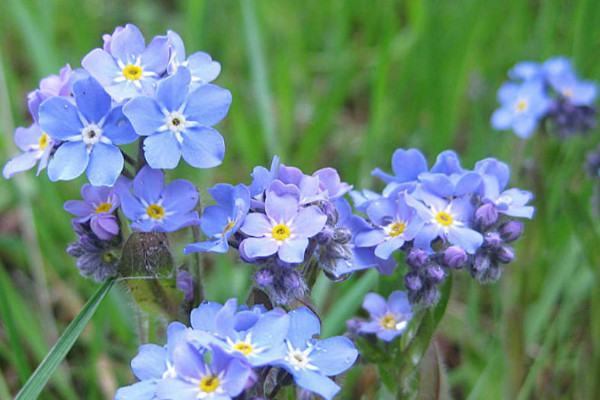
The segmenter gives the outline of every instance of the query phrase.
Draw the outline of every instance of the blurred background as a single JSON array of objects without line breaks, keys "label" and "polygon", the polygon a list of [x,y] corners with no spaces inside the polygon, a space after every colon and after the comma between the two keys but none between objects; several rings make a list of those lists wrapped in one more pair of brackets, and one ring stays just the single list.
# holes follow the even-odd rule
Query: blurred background
[{"label": "blurred background", "polygon": [[[25,96],[48,74],[55,74],[67,62],[78,68],[83,55],[102,44],[101,36],[128,22],[136,24],[148,39],[172,29],[183,37],[188,54],[201,49],[223,64],[221,74],[215,83],[232,91],[234,101],[228,117],[216,127],[225,137],[227,152],[222,166],[205,172],[182,165],[168,175],[186,178],[199,186],[203,200],[209,197],[204,188],[218,182],[249,183],[253,165],[269,165],[273,154],[278,154],[284,164],[300,166],[306,174],[325,166],[337,167],[343,179],[359,188],[382,189],[369,172],[376,167],[391,171],[391,153],[398,147],[421,149],[432,163],[438,152],[449,148],[458,151],[467,169],[484,157],[496,157],[512,165],[511,186],[535,192],[536,217],[525,224],[525,235],[516,248],[517,257],[497,284],[481,286],[465,272],[455,274],[452,298],[435,338],[443,355],[452,395],[457,399],[600,399],[600,302],[599,218],[591,204],[594,182],[586,177],[583,166],[586,152],[595,148],[600,138],[598,130],[566,140],[539,134],[527,141],[489,127],[489,117],[498,105],[495,95],[510,68],[520,60],[542,61],[557,54],[571,57],[580,78],[600,81],[600,4],[595,0],[562,1],[488,0],[414,0],[373,2],[360,0],[239,0],[166,0],[150,2],[142,0],[2,0],[0,12],[0,165],[18,153],[12,138],[15,127],[30,125]],[[0,178],[0,400],[14,395],[98,285],[79,276],[73,259],[65,253],[65,246],[76,238],[62,203],[78,198],[84,180],[54,183],[30,170],[8,181]],[[133,312],[135,306],[124,286],[114,287],[40,398],[47,399],[111,399],[116,388],[135,381],[128,365],[139,345]],[[358,312],[364,294],[378,287],[378,274],[363,273],[336,285],[320,276],[312,295],[322,315],[325,335],[342,334],[346,319]],[[231,254],[206,258],[208,298],[219,301],[235,296],[243,300],[251,284],[251,271]],[[340,398],[374,398],[375,371],[367,366],[352,369]],[[173,239],[177,251],[191,239],[184,233]],[[165,338],[151,336],[150,340],[161,344]],[[178,255],[179,264],[191,261]]]}]

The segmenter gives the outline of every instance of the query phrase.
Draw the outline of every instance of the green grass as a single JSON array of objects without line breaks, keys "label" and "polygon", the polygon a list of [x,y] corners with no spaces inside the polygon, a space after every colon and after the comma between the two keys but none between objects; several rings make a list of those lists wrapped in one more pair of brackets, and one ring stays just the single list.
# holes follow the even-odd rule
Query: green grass
[{"label": "green grass", "polygon": [[[102,45],[101,35],[129,21],[138,25],[148,38],[172,28],[183,36],[189,52],[205,50],[223,65],[217,84],[232,90],[234,101],[228,117],[217,127],[226,139],[227,151],[223,166],[207,172],[182,167],[170,176],[184,176],[203,187],[219,182],[248,182],[253,165],[269,165],[271,154],[278,153],[286,165],[298,165],[308,172],[327,165],[338,168],[343,178],[361,188],[381,188],[368,172],[377,166],[389,170],[391,153],[398,147],[419,147],[432,160],[441,149],[452,148],[461,153],[465,167],[492,155],[513,165],[512,185],[534,191],[537,213],[517,247],[517,257],[497,285],[476,285],[466,273],[456,275],[447,314],[439,329],[440,349],[448,364],[449,382],[456,399],[596,398],[600,392],[600,290],[599,217],[590,211],[591,185],[581,170],[585,152],[597,145],[598,132],[569,141],[538,137],[525,143],[509,133],[490,130],[488,120],[496,105],[495,94],[513,63],[525,59],[539,60],[562,54],[572,57],[581,76],[600,81],[600,4],[594,0],[565,1],[481,0],[418,0],[369,2],[361,0],[303,1],[229,0],[147,1],[7,0],[0,2],[0,159],[2,163],[17,153],[11,137],[15,126],[27,124],[26,95],[44,75],[55,73],[66,61],[75,67],[89,50]],[[54,183],[29,172],[11,180],[0,180],[0,274],[0,399],[15,393],[98,286],[79,277],[73,261],[63,250],[74,238],[63,202],[76,197],[83,181]],[[133,302],[121,286],[115,286],[45,391],[42,399],[109,398],[117,387],[134,381],[128,365],[137,349],[136,322],[131,320]],[[337,285],[318,279],[314,297],[323,314],[326,332],[341,332],[344,314],[351,315],[360,303],[356,293],[374,289],[377,281],[367,273]],[[243,298],[248,291],[250,270],[230,256],[212,256],[205,289],[211,298],[220,301],[232,296]]]}]

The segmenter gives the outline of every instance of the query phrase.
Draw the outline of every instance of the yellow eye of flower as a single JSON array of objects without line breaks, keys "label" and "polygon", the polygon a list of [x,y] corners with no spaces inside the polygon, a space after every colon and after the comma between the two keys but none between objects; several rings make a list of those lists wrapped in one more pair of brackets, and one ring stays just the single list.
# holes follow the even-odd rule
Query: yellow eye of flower
[{"label": "yellow eye of flower", "polygon": [[234,345],[233,349],[242,353],[245,355],[246,355],[250,354],[253,351],[253,347],[251,345],[244,343],[238,343]]},{"label": "yellow eye of flower", "polygon": [[46,133],[42,133],[41,137],[39,138],[39,142],[38,144],[40,149],[44,149],[48,146],[49,142],[49,137]]},{"label": "yellow eye of flower", "polygon": [[526,111],[527,107],[528,109],[528,105],[527,101],[523,100],[520,100],[517,104],[517,111],[522,112]]},{"label": "yellow eye of flower", "polygon": [[440,224],[445,226],[449,226],[453,224],[453,220],[452,216],[445,212],[438,212],[436,216],[436,221]]},{"label": "yellow eye of flower", "polygon": [[97,213],[98,214],[104,212],[108,212],[112,206],[112,204],[110,203],[102,203],[96,208],[95,213]]},{"label": "yellow eye of flower", "polygon": [[399,235],[403,233],[406,227],[406,225],[402,222],[394,222],[394,223],[388,226],[388,231],[389,236],[394,237]]},{"label": "yellow eye of flower", "polygon": [[159,205],[155,204],[150,204],[147,208],[147,215],[151,218],[158,220],[160,220],[164,218],[165,212],[163,207]]},{"label": "yellow eye of flower", "polygon": [[573,91],[569,88],[564,88],[566,89],[562,90],[562,93],[564,97],[571,98],[573,95]]},{"label": "yellow eye of flower", "polygon": [[393,315],[392,314],[388,314],[381,319],[381,324],[384,329],[395,329],[396,323],[396,322]]},{"label": "yellow eye of flower", "polygon": [[233,221],[230,221],[223,229],[222,234],[225,235],[225,233],[232,229],[235,224]]},{"label": "yellow eye of flower", "polygon": [[201,380],[200,385],[199,383],[200,389],[204,392],[209,393],[214,391],[218,388],[219,382],[219,378],[211,375],[205,375]]},{"label": "yellow eye of flower", "polygon": [[279,224],[272,229],[272,234],[275,239],[281,241],[287,239],[290,235],[290,228],[283,224]]},{"label": "yellow eye of flower", "polygon": [[126,79],[132,80],[136,80],[142,77],[142,69],[141,67],[129,64],[129,65],[125,66],[125,67],[122,72]]}]

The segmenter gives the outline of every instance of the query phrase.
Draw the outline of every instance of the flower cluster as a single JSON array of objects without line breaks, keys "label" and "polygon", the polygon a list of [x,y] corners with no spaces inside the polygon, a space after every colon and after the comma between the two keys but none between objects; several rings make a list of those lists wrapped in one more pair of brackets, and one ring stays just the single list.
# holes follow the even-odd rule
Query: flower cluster
[{"label": "flower cluster", "polygon": [[238,248],[241,258],[246,262],[261,265],[254,277],[258,286],[267,290],[275,302],[284,304],[302,296],[306,290],[305,278],[311,268],[321,267],[332,279],[342,279],[353,271],[378,265],[374,256],[355,251],[353,231],[366,230],[365,222],[356,216],[352,216],[349,204],[341,197],[351,190],[351,186],[341,181],[337,171],[331,168],[324,168],[308,176],[297,168],[279,164],[279,159],[275,157],[270,168],[256,167],[252,174],[253,180],[250,186],[219,184],[208,191],[218,204],[207,207],[201,219],[201,227],[209,240],[188,245],[183,252],[208,251],[226,253],[230,245]]},{"label": "flower cluster", "polygon": [[83,69],[73,71],[68,64],[57,74],[41,79],[40,88],[28,94],[28,104],[34,122],[29,128],[18,128],[15,132],[15,141],[24,153],[9,161],[4,168],[3,175],[7,178],[33,167],[39,160],[38,173],[47,166],[49,179],[53,181],[74,179],[85,173],[93,186],[113,186],[121,173],[126,173],[124,161],[131,158],[119,146],[143,139],[144,161],[154,168],[175,168],[182,157],[189,164],[198,168],[211,168],[221,164],[224,154],[224,140],[212,127],[225,117],[231,103],[231,93],[227,90],[208,83],[220,73],[220,65],[203,52],[195,53],[186,58],[182,40],[175,32],[170,31],[164,36],[157,36],[146,46],[144,37],[136,26],[128,24],[117,28],[113,34],[104,36],[104,46],[93,50],[82,59]]},{"label": "flower cluster", "polygon": [[263,306],[237,307],[237,299],[230,299],[223,305],[213,302],[205,302],[191,312],[191,329],[178,322],[171,323],[167,330],[167,342],[165,346],[150,344],[140,346],[138,353],[131,363],[132,370],[140,382],[119,389],[115,396],[116,400],[136,398],[151,399],[229,399],[239,396],[243,393],[247,396],[263,396],[267,391],[272,398],[281,386],[291,383],[290,375],[299,387],[329,400],[339,392],[340,388],[330,377],[338,375],[349,369],[357,359],[358,353],[351,341],[344,337],[333,337],[321,340],[314,337],[320,335],[320,323],[318,317],[305,307],[288,312],[278,308],[268,311]]},{"label": "flower cluster", "polygon": [[586,81],[580,81],[573,70],[570,60],[563,57],[556,57],[546,60],[543,64],[527,61],[518,63],[510,70],[508,75],[512,80],[504,83],[498,92],[498,97],[501,107],[495,111],[491,118],[491,123],[494,129],[503,130],[511,129],[520,137],[527,138],[531,136],[542,120],[549,120],[552,130],[562,137],[568,137],[578,133],[584,133],[593,128],[596,122],[596,111],[593,104],[597,95],[597,87],[594,83]]},{"label": "flower cluster", "polygon": [[502,264],[510,262],[514,257],[513,249],[507,244],[520,237],[523,225],[511,217],[532,218],[535,209],[527,203],[532,199],[532,193],[515,188],[507,189],[510,173],[508,165],[492,158],[485,159],[476,163],[473,170],[463,169],[458,156],[454,151],[445,151],[439,154],[435,164],[429,169],[425,158],[421,152],[415,149],[397,149],[393,155],[392,162],[393,176],[375,168],[372,174],[387,183],[381,194],[370,191],[351,191],[356,209],[367,214],[367,227],[356,235],[354,242],[356,246],[394,264],[392,254],[399,249],[406,253],[406,262],[410,270],[404,277],[410,303],[434,304],[439,296],[438,286],[453,269],[467,268],[475,278],[483,282],[499,279]]}]

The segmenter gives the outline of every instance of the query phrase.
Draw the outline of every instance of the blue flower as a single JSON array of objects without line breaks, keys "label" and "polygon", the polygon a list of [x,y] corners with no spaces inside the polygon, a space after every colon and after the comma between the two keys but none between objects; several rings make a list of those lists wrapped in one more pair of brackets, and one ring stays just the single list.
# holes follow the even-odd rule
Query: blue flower
[{"label": "blue flower", "polygon": [[545,72],[543,67],[539,64],[535,62],[529,61],[518,62],[508,73],[508,76],[512,79],[517,79],[521,80],[526,81],[537,79],[543,80],[545,77]]},{"label": "blue flower", "polygon": [[223,119],[227,113],[232,100],[230,92],[217,86],[208,84],[199,87],[190,93],[189,88],[191,77],[189,70],[183,66],[178,68],[175,74],[162,80],[158,85],[155,99],[147,96],[139,96],[129,101],[124,107],[124,113],[129,119],[138,135],[147,136],[144,142],[144,151],[146,160],[151,167],[171,169],[177,166],[181,157],[190,165],[197,168],[211,168],[221,164],[225,149],[223,138],[216,130],[210,127]]},{"label": "blue flower", "polygon": [[383,297],[375,293],[370,293],[365,296],[363,304],[363,308],[369,312],[371,318],[371,322],[365,322],[360,324],[358,331],[360,333],[376,334],[378,338],[384,341],[391,341],[396,337],[402,334],[405,330],[413,315],[406,293],[399,291],[395,291],[389,297],[387,304]]},{"label": "blue flower", "polygon": [[263,197],[258,200],[264,205],[264,193],[267,188],[273,180],[277,179],[279,174],[279,161],[280,161],[278,156],[274,156],[269,171],[265,167],[259,166],[254,167],[251,175],[253,179],[252,182],[248,188],[252,198]]},{"label": "blue flower", "polygon": [[576,106],[592,106],[597,95],[597,86],[592,82],[578,80],[574,73],[570,71],[566,71],[562,73],[553,75],[549,77],[549,82],[555,91],[564,99],[568,102]]},{"label": "blue flower", "polygon": [[187,67],[191,74],[191,81],[190,85],[192,89],[210,82],[217,78],[221,70],[220,63],[213,61],[209,54],[202,52],[197,52],[186,58],[186,54],[184,44],[180,36],[172,30],[167,30],[167,37],[169,41],[170,57],[167,72],[173,75],[179,66]]},{"label": "blue flower", "polygon": [[15,142],[20,149],[25,152],[8,161],[4,167],[2,173],[6,180],[17,174],[32,168],[39,162],[37,172],[38,175],[47,165],[52,151],[59,142],[59,141],[52,138],[42,131],[38,124],[36,122],[27,128],[19,127],[15,130],[14,137]]},{"label": "blue flower", "polygon": [[82,60],[83,67],[104,86],[107,92],[118,102],[143,94],[152,95],[155,90],[156,82],[166,70],[169,59],[169,50],[167,36],[155,37],[146,48],[144,36],[137,27],[128,23],[122,31],[117,28],[114,33],[109,39],[105,38],[105,42],[110,47],[110,51],[97,48],[88,53]]},{"label": "blue flower", "polygon": [[427,250],[431,250],[430,242],[439,237],[453,244],[463,247],[468,253],[473,254],[480,247],[483,242],[483,236],[478,232],[470,228],[470,225],[473,214],[473,208],[468,197],[455,198],[450,201],[440,198],[425,191],[421,191],[419,194],[421,201],[416,200],[412,195],[406,197],[407,204],[415,209],[424,222],[424,226],[417,234],[415,238],[415,246]]},{"label": "blue flower", "polygon": [[205,208],[202,216],[200,222],[201,229],[205,234],[213,239],[206,241],[187,245],[184,249],[184,254],[200,251],[208,251],[220,253],[226,253],[228,249],[228,239],[237,232],[249,210],[250,204],[250,196],[248,190],[244,185],[240,184],[235,187],[227,184],[217,184],[213,188],[208,189],[213,199],[217,201],[218,205],[209,206]]},{"label": "blue flower", "polygon": [[91,184],[95,186],[113,186],[122,170],[124,162],[123,156],[117,145],[133,142],[137,137],[122,112],[122,107],[111,108],[111,98],[94,78],[85,78],[77,81],[72,85],[76,106],[66,97],[53,97],[44,101],[39,107],[39,125],[52,138],[64,141],[57,149],[48,166],[48,176],[51,181],[75,179],[85,171]]},{"label": "blue flower", "polygon": [[374,169],[371,173],[372,175],[381,179],[387,183],[393,182],[400,183],[415,182],[420,173],[428,171],[428,166],[427,161],[422,153],[416,149],[410,149],[406,150],[399,147],[392,156],[392,169],[394,175],[387,174],[378,168]]},{"label": "blue flower", "polygon": [[160,346],[153,344],[146,344],[139,347],[138,354],[131,360],[131,367],[134,374],[140,381],[131,385],[117,389],[114,400],[128,400],[137,399],[152,400],[156,399],[156,393],[157,383],[163,379],[172,378],[177,376],[174,366],[173,353],[176,346],[180,343],[184,343],[189,329],[181,323],[173,322],[167,327],[167,342],[165,346]]},{"label": "blue flower", "polygon": [[218,347],[212,347],[212,355],[210,364],[205,361],[203,352],[187,341],[176,345],[173,354],[174,369],[176,377],[160,380],[156,387],[156,397],[160,400],[185,400],[210,399],[221,400],[232,399],[242,392],[253,375],[252,369],[239,359],[228,354]]},{"label": "blue flower", "polygon": [[284,359],[273,364],[284,368],[293,376],[296,384],[302,388],[317,394],[328,400],[330,400],[342,389],[328,377],[343,373],[353,365],[358,356],[358,352],[350,340],[344,337],[338,336],[322,340],[313,339],[313,336],[320,334],[320,323],[318,317],[305,307],[301,307],[288,313],[290,317],[290,324],[286,341],[287,351]]},{"label": "blue flower", "polygon": [[373,254],[382,259],[387,259],[391,256],[393,252],[402,247],[405,242],[413,239],[423,226],[423,220],[415,214],[414,210],[406,204],[406,193],[402,192],[396,199],[390,198],[384,198],[374,202],[368,207],[367,211],[370,221],[374,224],[376,228],[360,233],[356,238],[356,244],[361,247],[367,247],[376,246]]},{"label": "blue flower", "polygon": [[545,93],[543,82],[536,80],[523,82],[521,85],[511,82],[505,83],[500,89],[498,93],[498,99],[501,103],[501,107],[495,111],[491,118],[492,128],[500,130],[512,129],[519,136],[525,138],[529,138],[536,128],[539,121],[548,111],[550,104],[550,100]]},{"label": "blue flower", "polygon": [[132,221],[131,228],[143,232],[172,232],[187,226],[200,223],[197,211],[193,211],[198,201],[198,193],[192,183],[182,179],[174,180],[168,186],[164,187],[164,174],[159,170],[154,170],[145,165],[136,176],[133,182],[133,196],[126,185],[118,183],[115,189],[121,201],[121,207],[126,217]]},{"label": "blue flower", "polygon": [[118,196],[114,192],[113,187],[101,186],[93,186],[89,184],[84,184],[81,190],[83,201],[74,200],[68,201],[64,204],[64,209],[74,215],[78,217],[77,221],[83,223],[89,221],[91,230],[101,239],[108,240],[119,234],[119,227],[114,212],[120,204]]},{"label": "blue flower", "polygon": [[265,214],[255,212],[247,215],[240,230],[250,237],[245,239],[240,247],[241,252],[243,248],[244,255],[251,259],[259,257],[267,257],[277,253],[280,260],[289,263],[301,263],[304,259],[304,253],[308,245],[308,239],[318,234],[325,225],[327,218],[316,205],[299,209],[300,201],[300,191],[294,185],[285,185],[280,181],[274,181],[267,191],[265,206]]},{"label": "blue flower", "polygon": [[510,169],[508,165],[493,158],[487,158],[476,163],[474,170],[481,174],[483,181],[481,198],[483,202],[493,204],[499,212],[510,216],[517,217],[532,218],[535,210],[533,206],[528,206],[527,203],[532,200],[533,196],[531,192],[521,190],[515,188],[504,190],[508,183],[510,176]]}]

